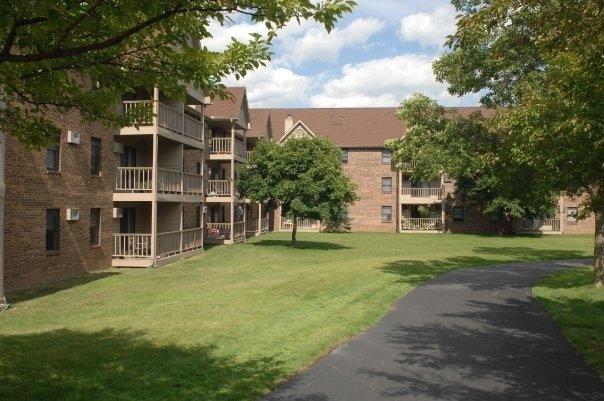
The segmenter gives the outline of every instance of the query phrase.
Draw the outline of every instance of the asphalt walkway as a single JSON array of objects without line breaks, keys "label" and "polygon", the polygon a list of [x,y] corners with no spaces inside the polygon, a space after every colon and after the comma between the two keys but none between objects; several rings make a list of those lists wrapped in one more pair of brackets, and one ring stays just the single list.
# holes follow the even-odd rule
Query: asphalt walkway
[{"label": "asphalt walkway", "polygon": [[443,275],[417,288],[395,303],[391,312],[375,326],[344,344],[319,361],[308,371],[290,380],[264,400],[269,401],[367,401],[398,400],[478,400],[482,401],[511,400],[604,400],[604,382],[581,358],[567,342],[545,310],[532,298],[530,288],[535,281],[551,272],[585,263],[581,261],[557,261],[553,262],[520,263],[460,270]]}]

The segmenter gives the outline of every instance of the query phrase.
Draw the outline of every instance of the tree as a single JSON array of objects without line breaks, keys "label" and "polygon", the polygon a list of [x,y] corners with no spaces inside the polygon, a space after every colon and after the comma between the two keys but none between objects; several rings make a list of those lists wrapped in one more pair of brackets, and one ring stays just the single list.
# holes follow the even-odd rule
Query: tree
[{"label": "tree", "polygon": [[411,163],[415,166],[412,172],[413,179],[431,181],[445,174],[455,180],[457,195],[481,209],[485,213],[500,216],[500,232],[504,233],[509,231],[509,219],[546,214],[555,202],[556,193],[550,190],[538,194],[534,191],[529,193],[524,189],[534,186],[535,175],[531,167],[514,160],[513,155],[505,153],[505,138],[499,135],[489,127],[489,111],[475,112],[466,116],[455,109],[445,109],[433,99],[421,94],[415,94],[402,103],[397,113],[397,117],[405,122],[407,127],[405,137],[387,141],[385,146],[391,150],[393,161],[398,168],[402,169],[406,163]]},{"label": "tree", "polygon": [[[46,115],[73,109],[79,110],[84,118],[118,126],[134,124],[150,110],[120,116],[115,107],[122,94],[138,88],[157,86],[167,95],[177,99],[185,96],[185,83],[224,97],[227,93],[219,82],[230,73],[240,77],[270,59],[269,46],[279,29],[292,20],[313,19],[321,24],[329,31],[343,14],[350,11],[355,4],[353,0],[329,0],[319,3],[303,0],[96,0],[87,1],[65,0],[13,0],[0,3],[0,104],[7,104],[0,111],[0,131],[9,132],[27,145],[38,147],[49,143],[56,135],[57,127]],[[209,28],[211,22],[222,23],[235,15],[247,16],[252,22],[264,24],[270,31],[265,38],[253,34],[248,44],[233,39],[224,52],[214,52],[198,44],[211,36]]]},{"label": "tree", "polygon": [[327,139],[305,138],[292,138],[282,145],[269,141],[261,141],[251,153],[248,163],[241,166],[238,172],[237,187],[242,197],[248,198],[255,202],[267,202],[274,207],[280,205],[282,209],[282,215],[293,220],[292,239],[292,246],[296,246],[297,220],[301,218],[329,221],[339,218],[344,208],[356,199],[355,187],[351,180],[344,174],[340,160],[340,151],[333,142]]},{"label": "tree", "polygon": [[532,186],[523,188],[528,195],[552,192],[584,197],[580,218],[594,213],[596,221],[594,256],[595,283],[598,287],[604,285],[604,108],[604,42],[601,37],[604,30],[604,4],[599,0],[578,0],[570,3],[562,1],[513,0],[452,0],[459,14],[456,32],[447,39],[448,51],[433,64],[436,78],[449,84],[449,93],[457,95],[480,92],[483,96],[481,102],[495,110],[494,115],[489,124],[491,131],[502,140],[503,147],[497,152],[509,156],[508,162],[529,168]]}]

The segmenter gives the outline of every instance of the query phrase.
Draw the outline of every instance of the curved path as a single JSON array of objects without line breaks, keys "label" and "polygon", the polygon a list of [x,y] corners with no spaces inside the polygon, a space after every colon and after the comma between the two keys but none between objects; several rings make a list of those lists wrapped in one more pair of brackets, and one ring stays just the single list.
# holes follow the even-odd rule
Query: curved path
[{"label": "curved path", "polygon": [[375,326],[336,349],[305,373],[295,377],[267,397],[265,401],[361,401],[394,400],[478,400],[482,401],[509,400],[604,400],[604,382],[584,362],[567,342],[549,316],[531,296],[530,287],[539,278],[554,271],[581,265],[583,261],[551,261],[547,262],[520,263],[460,270],[446,274],[417,288],[396,302],[391,312]]}]

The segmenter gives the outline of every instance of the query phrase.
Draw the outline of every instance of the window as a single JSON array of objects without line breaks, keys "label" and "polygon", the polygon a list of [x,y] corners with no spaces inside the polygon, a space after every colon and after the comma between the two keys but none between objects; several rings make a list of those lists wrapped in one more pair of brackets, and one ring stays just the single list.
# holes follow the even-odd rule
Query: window
[{"label": "window", "polygon": [[101,209],[97,208],[92,208],[94,209],[90,209],[90,246],[96,246],[100,245],[100,215]]},{"label": "window", "polygon": [[453,207],[453,220],[456,221],[463,221],[464,219],[464,208],[461,206],[457,206]]},{"label": "window", "polygon": [[348,162],[348,150],[346,149],[342,149],[341,152],[341,161],[343,164],[347,164]]},{"label": "window", "polygon": [[393,222],[392,221],[392,207],[390,206],[382,206],[381,209],[381,218],[382,222],[387,223]]},{"label": "window", "polygon": [[59,172],[60,154],[60,134],[55,139],[54,144],[46,149],[46,163],[47,171]]},{"label": "window", "polygon": [[202,166],[201,162],[196,162],[196,172],[198,175],[202,175]]},{"label": "window", "polygon": [[91,138],[91,175],[100,175],[101,171],[101,140],[97,138]]},{"label": "window", "polygon": [[46,209],[46,251],[59,251],[60,233],[60,222],[59,217],[60,213],[60,209]]},{"label": "window", "polygon": [[391,193],[392,191],[392,177],[382,177],[382,193]]},{"label": "window", "polygon": [[391,151],[387,149],[382,149],[382,153],[381,160],[382,164],[391,164]]},{"label": "window", "polygon": [[576,223],[577,221],[578,208],[576,207],[568,207],[567,210],[567,221],[570,223]]}]

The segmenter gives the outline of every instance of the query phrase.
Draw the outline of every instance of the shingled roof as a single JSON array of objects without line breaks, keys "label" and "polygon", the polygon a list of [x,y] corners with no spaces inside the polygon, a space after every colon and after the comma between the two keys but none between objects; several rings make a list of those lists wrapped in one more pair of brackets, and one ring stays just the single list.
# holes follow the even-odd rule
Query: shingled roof
[{"label": "shingled roof", "polygon": [[242,106],[246,99],[246,87],[231,87],[226,90],[232,95],[232,99],[219,99],[221,98],[212,99],[212,104],[207,105],[205,109],[205,115],[211,118],[217,118],[236,119],[239,117]]},{"label": "shingled roof", "polygon": [[[395,117],[396,107],[385,107],[383,108],[287,108],[265,109],[251,109],[251,128],[246,135],[253,137],[265,137],[268,129],[272,130],[273,138],[278,141],[285,135],[285,120],[290,114],[295,125],[300,120],[316,135],[332,139],[341,148],[381,148],[386,140],[403,136],[405,128],[405,123]],[[477,107],[461,107],[453,109],[464,115],[479,111],[485,112],[485,109]],[[491,114],[487,110],[485,114]]]},{"label": "shingled roof", "polygon": [[251,109],[251,129],[247,134],[251,136],[262,136],[266,129],[266,115],[270,113],[271,126],[274,139],[278,141],[285,135],[285,120],[290,114],[294,124],[301,120],[316,135],[332,139],[339,147],[382,147],[385,140],[402,136],[404,129],[403,123],[395,117],[396,108],[289,108],[285,109]]}]

